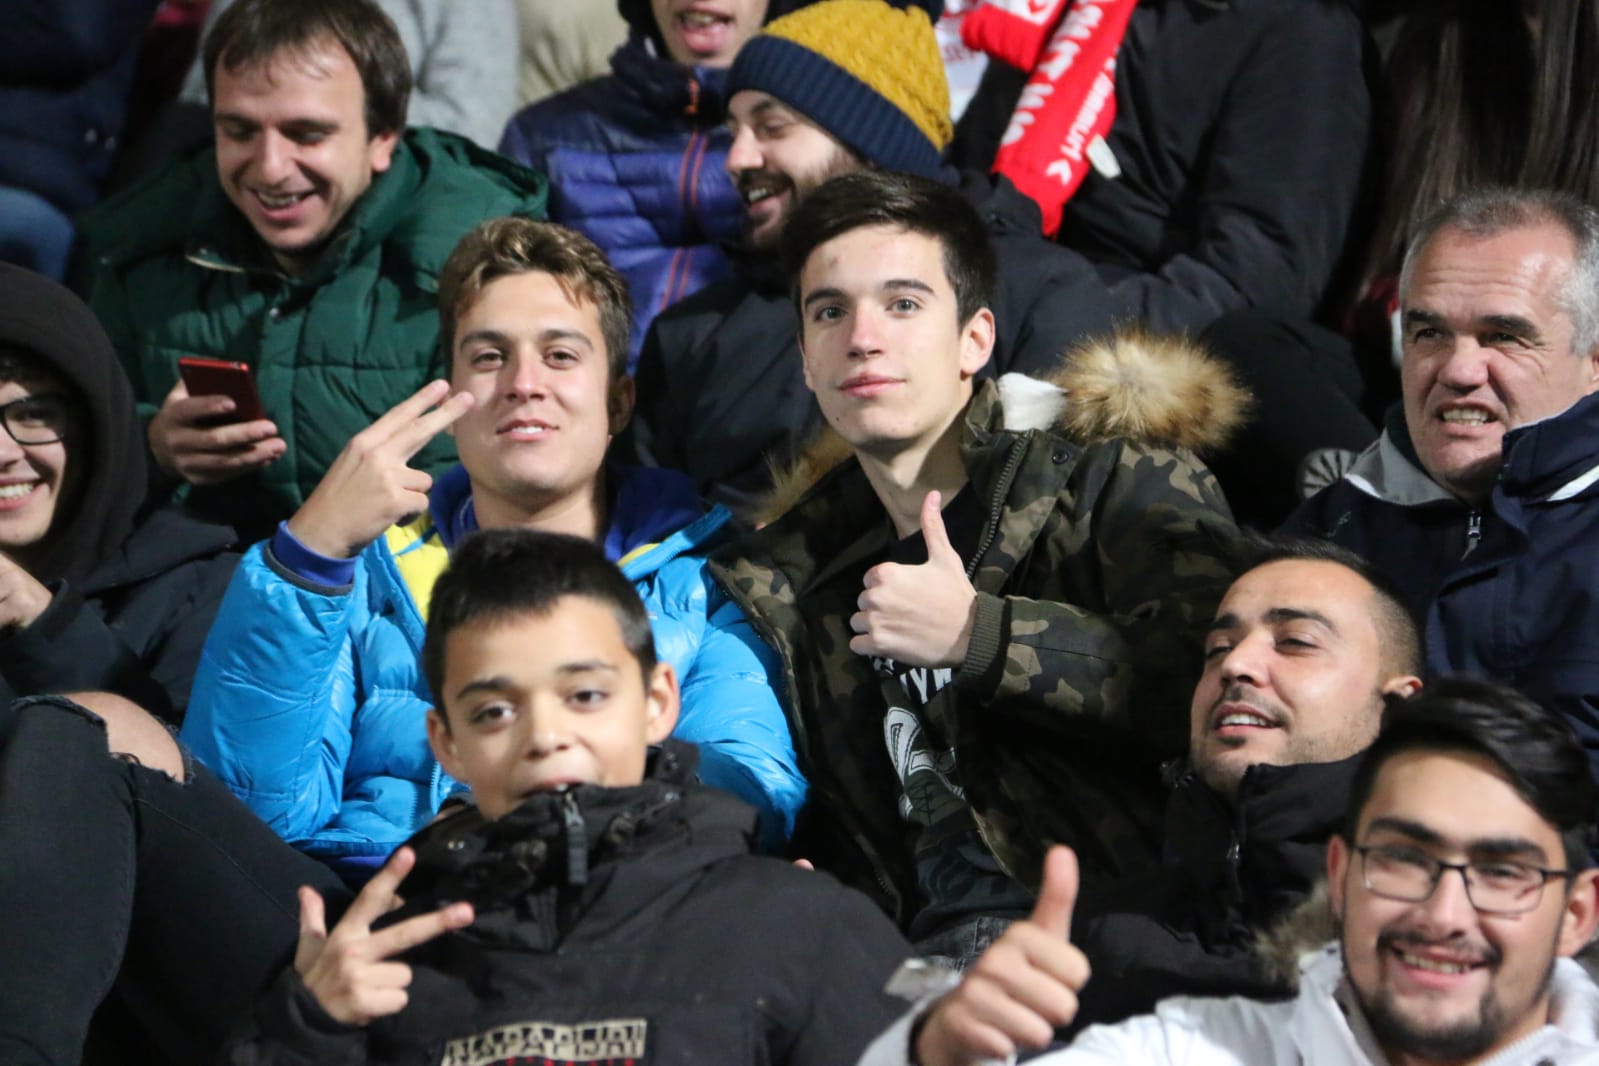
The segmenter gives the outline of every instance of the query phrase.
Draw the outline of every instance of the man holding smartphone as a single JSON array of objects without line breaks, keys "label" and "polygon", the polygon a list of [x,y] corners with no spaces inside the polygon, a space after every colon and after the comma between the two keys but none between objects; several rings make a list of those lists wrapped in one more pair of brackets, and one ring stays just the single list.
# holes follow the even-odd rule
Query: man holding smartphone
[{"label": "man holding smartphone", "polygon": [[[103,205],[84,224],[94,268],[92,300],[134,382],[154,459],[200,510],[232,523],[248,539],[264,536],[306,499],[350,437],[442,371],[437,345],[436,277],[455,241],[483,216],[544,214],[544,179],[450,134],[403,126],[411,80],[405,50],[394,26],[370,0],[241,0],[216,21],[204,49],[217,149],[179,162]],[[266,417],[243,418],[238,401],[250,388],[243,378],[215,392],[194,395],[178,376],[183,356],[246,363]],[[438,471],[453,458],[447,439],[433,443],[418,459],[422,469]]]}]

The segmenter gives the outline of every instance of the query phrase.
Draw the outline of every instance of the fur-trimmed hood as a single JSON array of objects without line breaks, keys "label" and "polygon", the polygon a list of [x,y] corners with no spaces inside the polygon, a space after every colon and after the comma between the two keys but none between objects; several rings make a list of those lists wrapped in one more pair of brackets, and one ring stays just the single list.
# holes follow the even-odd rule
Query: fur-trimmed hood
[{"label": "fur-trimmed hood", "polygon": [[[1246,417],[1252,398],[1222,362],[1185,337],[1126,330],[1107,338],[1091,338],[1066,353],[1059,368],[1045,381],[1012,372],[981,388],[997,388],[1007,430],[1051,430],[1079,445],[1091,445],[1120,438],[1139,443],[1182,448],[1202,455],[1224,446]],[[853,456],[849,445],[829,427],[825,426],[793,464],[773,472],[774,487],[755,517],[763,525],[789,510],[821,478]]]}]

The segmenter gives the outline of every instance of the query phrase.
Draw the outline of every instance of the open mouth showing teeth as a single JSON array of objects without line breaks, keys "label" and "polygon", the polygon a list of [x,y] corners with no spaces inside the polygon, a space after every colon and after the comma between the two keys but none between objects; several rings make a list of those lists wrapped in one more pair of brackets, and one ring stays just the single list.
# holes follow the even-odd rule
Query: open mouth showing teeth
[{"label": "open mouth showing teeth", "polygon": [[1474,425],[1484,424],[1493,420],[1486,413],[1478,410],[1460,409],[1452,409],[1441,413],[1441,419],[1447,423]]},{"label": "open mouth showing teeth", "polygon": [[679,16],[680,21],[688,30],[704,30],[731,21],[727,17],[705,12],[687,12]]},{"label": "open mouth showing teeth", "polygon": [[292,206],[307,198],[310,192],[284,195],[273,195],[257,192],[256,197],[268,210],[281,210]]},{"label": "open mouth showing teeth", "polygon": [[1407,966],[1435,973],[1451,975],[1465,974],[1475,967],[1473,963],[1453,962],[1428,958],[1400,951],[1398,956]]},{"label": "open mouth showing teeth", "polygon": [[505,435],[520,436],[534,436],[541,435],[548,431],[548,427],[536,425],[519,425],[506,428],[500,432]]},{"label": "open mouth showing teeth", "polygon": [[1264,716],[1241,712],[1235,712],[1223,716],[1217,724],[1218,728],[1231,726],[1272,727],[1274,722]]},{"label": "open mouth showing teeth", "polygon": [[25,483],[0,486],[0,500],[12,500],[19,499],[34,491],[38,482]]}]

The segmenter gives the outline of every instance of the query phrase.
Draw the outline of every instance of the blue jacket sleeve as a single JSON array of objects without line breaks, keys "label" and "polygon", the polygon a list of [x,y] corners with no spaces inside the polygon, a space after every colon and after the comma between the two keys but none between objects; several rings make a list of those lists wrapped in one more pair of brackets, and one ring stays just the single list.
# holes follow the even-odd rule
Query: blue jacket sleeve
[{"label": "blue jacket sleeve", "polygon": [[658,577],[671,586],[680,579],[693,588],[693,595],[676,600],[680,604],[704,605],[698,641],[680,675],[682,705],[674,737],[697,744],[701,755],[700,777],[706,784],[726,790],[756,807],[761,815],[761,846],[766,852],[780,852],[793,831],[795,816],[807,797],[808,784],[802,775],[776,688],[783,674],[776,655],[761,639],[738,606],[721,589],[699,557],[682,557],[669,564]]},{"label": "blue jacket sleeve", "polygon": [[306,841],[328,825],[340,809],[356,704],[351,637],[365,576],[358,568],[353,586],[337,589],[316,587],[277,565],[263,542],[251,548],[233,577],[203,651],[181,737],[192,752],[281,837],[293,844]]}]

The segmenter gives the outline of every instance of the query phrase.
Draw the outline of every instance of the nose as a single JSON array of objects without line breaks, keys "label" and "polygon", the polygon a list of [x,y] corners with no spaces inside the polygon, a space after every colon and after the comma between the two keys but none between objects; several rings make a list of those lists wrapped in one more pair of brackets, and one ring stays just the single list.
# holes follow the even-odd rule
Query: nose
[{"label": "nose", "polygon": [[570,745],[570,737],[564,725],[564,716],[559,705],[546,700],[534,700],[528,713],[524,719],[526,730],[523,744],[524,756],[529,759],[544,758],[561,751]]},{"label": "nose", "polygon": [[292,146],[288,139],[273,130],[269,129],[262,132],[257,142],[255,158],[255,168],[258,179],[265,185],[279,185],[293,176]]},{"label": "nose", "polygon": [[25,457],[23,446],[18,443],[7,428],[0,427],[0,467],[7,466],[14,462],[21,460]]},{"label": "nose", "polygon": [[725,163],[726,171],[736,179],[742,171],[760,169],[763,161],[752,129],[746,125],[741,125],[734,134]]},{"label": "nose", "polygon": [[1462,869],[1442,869],[1429,897],[1414,905],[1423,911],[1429,932],[1437,935],[1451,934],[1475,925],[1477,912],[1469,897],[1466,880],[1466,871]]},{"label": "nose", "polygon": [[537,355],[511,354],[506,363],[504,371],[504,386],[508,399],[521,400],[546,394],[548,389],[548,369]]},{"label": "nose", "polygon": [[1461,391],[1469,391],[1487,383],[1487,369],[1492,350],[1480,344],[1472,337],[1464,336],[1457,339],[1439,369],[1437,377],[1440,383]]},{"label": "nose", "polygon": [[853,309],[849,339],[849,350],[852,357],[867,358],[883,352],[883,345],[880,315],[870,306],[863,302]]},{"label": "nose", "polygon": [[1219,669],[1220,675],[1225,683],[1239,682],[1260,685],[1267,675],[1264,652],[1269,638],[1263,634],[1249,634],[1240,639],[1224,654]]}]

